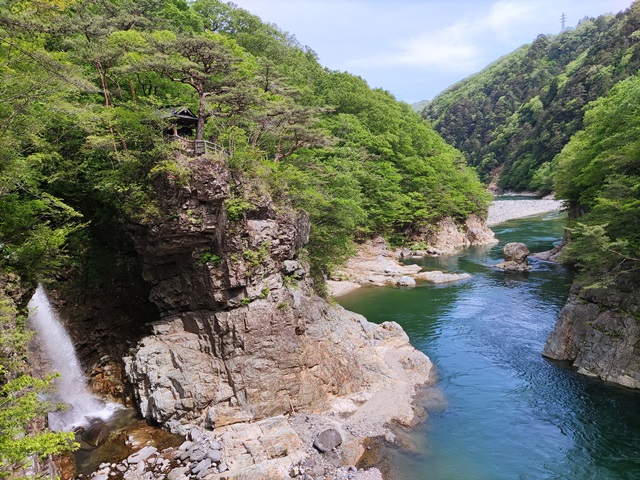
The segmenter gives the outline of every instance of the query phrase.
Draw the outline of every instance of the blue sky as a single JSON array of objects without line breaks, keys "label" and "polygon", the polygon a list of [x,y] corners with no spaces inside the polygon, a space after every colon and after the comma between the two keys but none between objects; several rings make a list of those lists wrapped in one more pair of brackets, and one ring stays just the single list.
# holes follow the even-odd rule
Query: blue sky
[{"label": "blue sky", "polygon": [[560,16],[565,13],[568,27],[573,27],[585,16],[594,17],[604,13],[616,13],[629,7],[633,0],[233,0],[235,4],[259,16],[263,21],[276,24],[282,29],[295,35],[301,44],[309,46],[317,53],[322,64],[331,69],[346,71],[361,76],[372,86],[388,90],[399,99],[410,103],[432,98],[445,88],[477,71],[523,44],[532,42],[538,34],[559,33],[561,26]]}]

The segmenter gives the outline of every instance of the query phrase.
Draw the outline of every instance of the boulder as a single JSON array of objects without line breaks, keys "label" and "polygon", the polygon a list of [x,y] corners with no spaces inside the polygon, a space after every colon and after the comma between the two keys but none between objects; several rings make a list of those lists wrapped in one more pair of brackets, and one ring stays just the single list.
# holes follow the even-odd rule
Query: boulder
[{"label": "boulder", "polygon": [[440,271],[431,271],[429,272],[422,272],[416,275],[416,278],[438,284],[443,283],[453,282],[467,279],[472,277],[468,273],[456,274],[452,274],[444,273]]},{"label": "boulder", "polygon": [[145,446],[139,451],[132,454],[126,459],[129,464],[136,464],[141,462],[145,460],[158,451],[156,447],[150,446]]},{"label": "boulder", "polygon": [[98,418],[91,418],[88,425],[79,427],[75,429],[76,439],[80,444],[82,450],[88,450],[96,448],[105,443],[109,437],[111,430],[105,422]]},{"label": "boulder", "polygon": [[412,287],[416,285],[416,284],[415,280],[411,277],[407,276],[402,276],[396,282],[398,286],[403,286]]},{"label": "boulder", "polygon": [[510,242],[505,245],[503,251],[504,261],[496,265],[496,267],[504,270],[519,271],[525,271],[531,269],[527,259],[530,253],[525,244],[518,242]]},{"label": "boulder", "polygon": [[342,444],[342,437],[340,433],[335,429],[331,428],[323,431],[317,435],[314,441],[313,446],[318,450],[323,453],[329,451],[337,447]]}]

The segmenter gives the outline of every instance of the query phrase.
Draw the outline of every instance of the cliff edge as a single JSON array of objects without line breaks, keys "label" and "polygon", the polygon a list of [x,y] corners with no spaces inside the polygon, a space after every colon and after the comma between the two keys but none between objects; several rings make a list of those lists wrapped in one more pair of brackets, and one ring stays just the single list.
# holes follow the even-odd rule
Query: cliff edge
[{"label": "cliff edge", "polygon": [[[142,337],[124,360],[127,381],[143,417],[183,435],[194,428],[214,430],[225,439],[225,456],[229,470],[224,478],[287,478],[292,467],[310,456],[319,455],[310,445],[319,431],[329,426],[341,433],[340,459],[332,465],[354,465],[363,450],[361,443],[367,436],[392,435],[384,425],[391,421],[410,424],[416,416],[411,404],[417,386],[429,382],[432,365],[426,356],[413,348],[400,326],[390,321],[376,326],[363,317],[326,302],[311,290],[307,264],[300,250],[307,241],[310,227],[306,213],[273,204],[268,194],[235,178],[223,161],[202,157],[190,161],[191,180],[180,186],[167,176],[160,179],[157,186],[166,218],[160,223],[130,225],[130,234],[141,263],[143,279],[150,285],[150,298],[160,311],[160,319],[150,324],[151,334]],[[262,438],[267,445],[282,444],[287,448],[258,448]],[[239,214],[230,206],[251,204]],[[271,425],[277,417],[278,429]]]},{"label": "cliff edge", "polygon": [[640,388],[640,297],[634,284],[619,278],[615,286],[608,288],[598,288],[586,289],[577,284],[573,285],[570,297],[560,313],[558,320],[544,348],[543,355],[551,359],[570,362],[580,373],[631,388]]}]

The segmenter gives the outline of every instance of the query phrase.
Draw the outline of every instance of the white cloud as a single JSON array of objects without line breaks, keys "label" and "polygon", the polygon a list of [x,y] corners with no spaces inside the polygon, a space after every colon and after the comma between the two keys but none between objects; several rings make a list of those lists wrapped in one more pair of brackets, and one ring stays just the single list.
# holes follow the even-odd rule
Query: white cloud
[{"label": "white cloud", "polygon": [[541,1],[513,0],[500,0],[489,2],[481,2],[460,12],[464,16],[447,25],[429,27],[427,21],[421,33],[410,38],[396,40],[392,48],[374,55],[352,60],[346,64],[348,68],[356,67],[371,68],[386,66],[404,66],[421,68],[426,70],[433,69],[450,73],[471,73],[495,59],[492,49],[497,41],[511,46],[504,47],[505,52],[520,45],[521,31],[529,27],[539,21]]},{"label": "white cloud", "polygon": [[486,23],[482,22],[480,25],[496,34],[500,34],[504,36],[515,34],[522,29],[523,25],[527,25],[534,22],[537,17],[541,2],[529,2],[502,0],[492,4]]},{"label": "white cloud", "polygon": [[374,86],[387,89],[403,100],[430,98],[448,85],[480,69],[491,62],[543,34],[560,32],[560,16],[565,12],[568,26],[573,26],[586,15],[593,16],[609,11],[616,12],[631,5],[632,0],[396,0],[392,2],[388,0],[235,0],[233,1],[297,36],[301,43],[308,45],[318,53],[321,63],[331,69],[346,70],[363,77]]},{"label": "white cloud", "polygon": [[448,71],[466,71],[477,68],[477,61],[480,55],[479,49],[463,34],[470,27],[467,21],[456,23],[435,32],[426,32],[411,38],[398,41],[394,52],[356,60],[349,62],[349,66],[376,67],[387,65],[397,65],[428,68],[435,68]]}]

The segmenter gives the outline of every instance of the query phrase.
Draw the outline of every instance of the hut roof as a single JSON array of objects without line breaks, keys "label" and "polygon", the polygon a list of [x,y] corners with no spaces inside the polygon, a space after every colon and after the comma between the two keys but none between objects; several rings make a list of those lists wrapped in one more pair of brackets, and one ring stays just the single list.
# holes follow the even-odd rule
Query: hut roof
[{"label": "hut roof", "polygon": [[159,110],[159,117],[164,120],[169,120],[176,119],[184,123],[197,122],[197,116],[192,113],[187,107],[167,107]]}]

